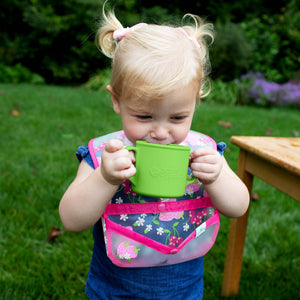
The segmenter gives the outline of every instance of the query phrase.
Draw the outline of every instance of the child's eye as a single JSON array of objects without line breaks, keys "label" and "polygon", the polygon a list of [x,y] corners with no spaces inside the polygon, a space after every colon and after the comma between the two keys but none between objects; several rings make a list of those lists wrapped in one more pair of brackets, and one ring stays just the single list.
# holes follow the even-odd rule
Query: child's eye
[{"label": "child's eye", "polygon": [[137,118],[141,120],[147,120],[153,118],[149,115],[138,115]]},{"label": "child's eye", "polygon": [[171,119],[174,121],[181,121],[185,119],[185,116],[173,116]]}]

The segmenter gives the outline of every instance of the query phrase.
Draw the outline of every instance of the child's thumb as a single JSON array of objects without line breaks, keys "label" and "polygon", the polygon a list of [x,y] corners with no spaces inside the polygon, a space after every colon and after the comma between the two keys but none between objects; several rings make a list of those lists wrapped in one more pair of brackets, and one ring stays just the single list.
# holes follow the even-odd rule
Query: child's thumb
[{"label": "child's thumb", "polygon": [[119,140],[113,139],[109,141],[105,146],[105,150],[110,153],[113,153],[120,150],[124,148],[124,146],[122,142]]}]

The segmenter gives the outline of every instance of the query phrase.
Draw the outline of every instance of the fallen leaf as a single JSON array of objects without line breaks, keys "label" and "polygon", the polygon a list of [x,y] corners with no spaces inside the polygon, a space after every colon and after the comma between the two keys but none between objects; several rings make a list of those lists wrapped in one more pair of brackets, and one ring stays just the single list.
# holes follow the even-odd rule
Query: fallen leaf
[{"label": "fallen leaf", "polygon": [[271,136],[273,135],[273,130],[271,128],[267,128],[266,131],[266,135]]},{"label": "fallen leaf", "polygon": [[299,136],[299,132],[295,130],[293,130],[293,135],[294,137],[298,137]]},{"label": "fallen leaf", "polygon": [[221,120],[217,123],[220,125],[226,128],[228,128],[232,127],[232,123],[230,122],[225,121]]},{"label": "fallen leaf", "polygon": [[0,90],[0,95],[4,95],[6,93],[4,91]]},{"label": "fallen leaf", "polygon": [[20,114],[20,112],[16,109],[14,109],[9,113],[14,116],[19,116]]},{"label": "fallen leaf", "polygon": [[63,234],[63,232],[60,228],[56,227],[52,227],[48,237],[48,241],[53,241],[59,236]]},{"label": "fallen leaf", "polygon": [[251,198],[254,202],[255,201],[259,200],[259,195],[256,193],[252,193]]}]

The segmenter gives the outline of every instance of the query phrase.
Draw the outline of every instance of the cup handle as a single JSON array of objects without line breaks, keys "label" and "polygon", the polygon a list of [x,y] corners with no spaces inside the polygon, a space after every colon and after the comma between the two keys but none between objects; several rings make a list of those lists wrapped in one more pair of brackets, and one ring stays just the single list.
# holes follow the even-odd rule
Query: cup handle
[{"label": "cup handle", "polygon": [[[138,151],[137,147],[131,146],[126,146],[125,149],[129,151],[134,151],[136,153]],[[135,184],[135,178],[136,174],[132,176],[132,177],[128,179],[131,183]]]},{"label": "cup handle", "polygon": [[137,148],[133,146],[126,146],[125,149],[127,149],[129,151],[137,151]]}]

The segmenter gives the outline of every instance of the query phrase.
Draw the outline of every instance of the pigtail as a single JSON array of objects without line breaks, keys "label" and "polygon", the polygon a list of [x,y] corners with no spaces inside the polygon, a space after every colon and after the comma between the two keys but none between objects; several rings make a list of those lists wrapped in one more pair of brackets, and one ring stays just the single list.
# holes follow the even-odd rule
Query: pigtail
[{"label": "pigtail", "polygon": [[188,17],[192,18],[194,23],[194,25],[187,25],[183,27],[184,29],[189,35],[197,40],[200,46],[204,46],[207,47],[206,38],[207,40],[207,36],[211,41],[208,45],[212,44],[214,40],[214,35],[213,24],[209,23],[205,23],[199,16],[191,14],[188,14],[184,15],[183,20]]},{"label": "pigtail", "polygon": [[195,39],[198,43],[200,47],[199,52],[199,57],[202,62],[202,68],[203,72],[202,76],[201,89],[200,93],[202,98],[206,97],[210,93],[211,87],[211,83],[207,75],[211,72],[211,67],[209,59],[209,54],[208,47],[213,43],[214,39],[214,35],[213,24],[209,23],[205,23],[199,16],[191,14],[186,14],[183,18],[189,17],[193,19],[194,25],[187,25],[182,28],[187,32],[189,36]]},{"label": "pigtail", "polygon": [[114,54],[117,43],[113,38],[113,34],[115,30],[122,29],[123,27],[122,25],[116,17],[113,11],[109,11],[107,15],[106,14],[103,6],[103,18],[99,28],[96,35],[96,42],[97,46],[102,52],[102,53],[108,57],[112,58]]},{"label": "pigtail", "polygon": [[170,26],[139,23],[131,27],[124,28],[117,18],[112,10],[107,10],[106,14],[103,6],[102,21],[97,32],[96,41],[99,49],[108,57],[112,58],[112,72],[110,85],[118,99],[127,99],[135,97],[141,100],[143,97],[158,98],[163,96],[177,88],[186,86],[191,83],[195,84],[197,89],[196,93],[202,98],[208,94],[210,90],[208,75],[210,71],[210,66],[208,54],[208,43],[213,41],[213,29],[212,24],[206,24],[198,16],[190,14],[185,15],[184,18],[190,17],[192,22],[183,27],[176,27]]}]

